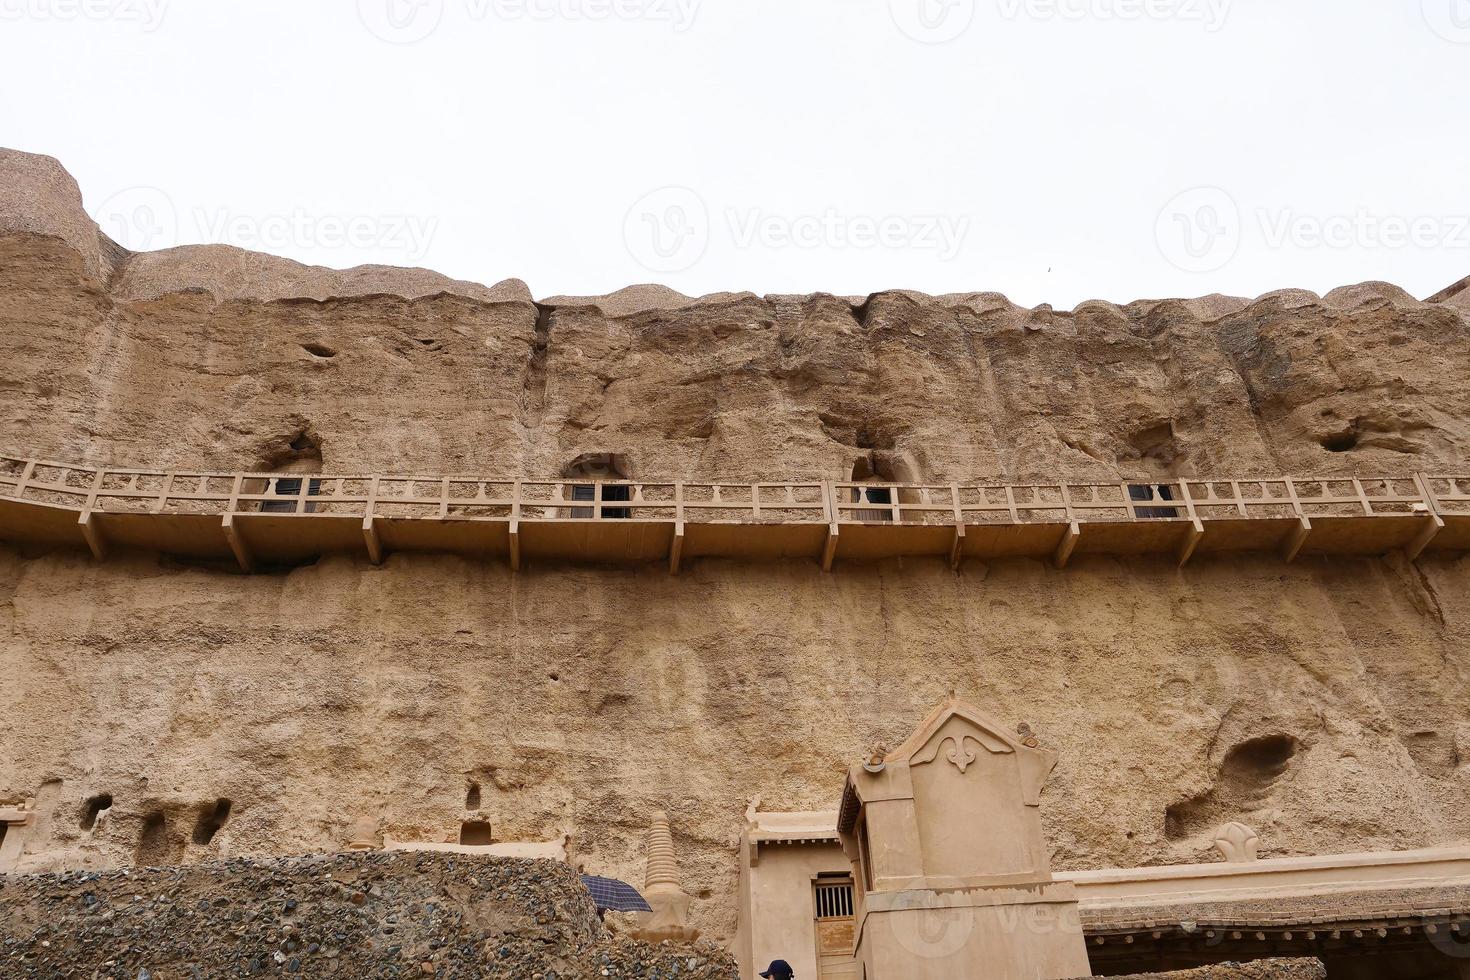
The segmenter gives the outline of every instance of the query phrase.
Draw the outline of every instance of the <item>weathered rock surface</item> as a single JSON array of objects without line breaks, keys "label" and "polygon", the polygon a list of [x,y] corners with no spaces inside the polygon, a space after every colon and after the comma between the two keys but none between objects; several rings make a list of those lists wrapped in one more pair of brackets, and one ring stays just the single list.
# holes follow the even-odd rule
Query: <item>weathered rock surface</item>
[{"label": "weathered rock surface", "polygon": [[7,978],[78,976],[137,978],[288,976],[502,978],[679,978],[683,980],[734,980],[739,975],[730,957],[713,946],[652,945],[609,935],[574,870],[562,863],[420,854],[343,855],[213,863],[188,867],[0,877],[0,969]]},{"label": "weathered rock surface", "polygon": [[[1467,564],[1451,558],[1281,562],[1271,557],[1202,557],[1184,570],[1154,559],[1079,558],[1065,573],[1029,560],[965,566],[910,560],[821,572],[811,563],[695,563],[677,579],[660,568],[504,567],[449,558],[395,554],[379,569],[338,557],[285,573],[248,577],[153,555],[124,555],[99,567],[77,554],[0,549],[0,803],[38,798],[21,866],[34,870],[331,850],[367,815],[398,839],[455,839],[473,781],[498,839],[543,840],[566,828],[593,871],[641,881],[641,840],[651,811],[669,809],[698,928],[722,939],[734,930],[736,843],[749,797],[771,810],[833,808],[845,768],[878,739],[894,745],[950,689],[997,717],[1029,722],[1062,756],[1044,811],[1058,868],[1210,860],[1213,825],[1237,818],[1261,830],[1264,855],[1421,846],[1470,839],[1470,631]],[[689,301],[658,287],[536,304],[517,284],[468,288],[417,271],[336,273],[212,248],[129,256],[97,237],[71,180],[52,160],[0,153],[0,242],[0,446],[16,453],[90,463],[231,470],[271,465],[302,437],[320,446],[326,470],[554,476],[583,453],[621,454],[632,477],[752,479],[847,478],[859,462],[900,480],[1465,471],[1470,427],[1470,331],[1456,303],[1421,303],[1384,283],[1313,293],[1020,309],[998,294],[771,297],[731,294]],[[191,831],[224,798],[232,802],[224,827],[197,844]],[[87,801],[104,793],[114,805],[87,826]]]}]

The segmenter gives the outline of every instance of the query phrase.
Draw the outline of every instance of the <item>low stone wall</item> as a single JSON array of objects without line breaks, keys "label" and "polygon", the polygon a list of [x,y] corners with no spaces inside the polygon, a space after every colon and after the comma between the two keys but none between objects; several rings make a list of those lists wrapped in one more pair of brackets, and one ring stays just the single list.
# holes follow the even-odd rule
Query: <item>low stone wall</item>
[{"label": "low stone wall", "polygon": [[737,980],[737,969],[728,954],[714,946],[650,945],[611,935],[597,917],[594,905],[572,869],[562,863],[436,854],[366,853],[265,860],[237,860],[196,866],[0,877],[0,974],[8,978],[93,976],[142,980],[259,976],[581,978],[623,977]]},{"label": "low stone wall", "polygon": [[1225,963],[1179,972],[1140,974],[1111,980],[1325,980],[1326,970],[1322,963],[1315,959],[1270,959],[1241,963]]}]

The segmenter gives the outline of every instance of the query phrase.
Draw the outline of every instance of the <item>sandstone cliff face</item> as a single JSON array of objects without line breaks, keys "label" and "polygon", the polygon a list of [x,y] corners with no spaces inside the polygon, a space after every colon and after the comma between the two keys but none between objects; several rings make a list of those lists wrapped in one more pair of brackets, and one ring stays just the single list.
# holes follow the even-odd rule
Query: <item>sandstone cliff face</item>
[{"label": "sandstone cliff face", "polygon": [[[357,816],[381,815],[392,837],[443,839],[456,831],[473,781],[498,838],[541,839],[567,828],[594,869],[639,879],[642,832],[653,809],[670,809],[699,926],[716,938],[734,930],[735,843],[750,796],[771,810],[834,807],[844,768],[878,738],[894,744],[951,688],[1004,720],[1028,722],[1063,755],[1045,810],[1059,867],[1208,860],[1207,832],[1224,818],[1256,824],[1271,854],[1420,846],[1470,837],[1470,714],[1466,564],[1452,559],[1279,563],[1272,558],[1202,558],[1182,572],[1155,560],[1080,559],[1065,573],[1027,560],[964,567],[911,560],[821,572],[815,565],[695,563],[678,579],[659,568],[505,567],[399,554],[379,569],[336,557],[287,573],[249,577],[143,554],[109,561],[0,549],[0,804],[34,794],[43,812],[25,861],[34,868],[132,863],[153,813],[166,818],[148,856],[172,861],[336,848]],[[847,479],[859,465],[902,480],[1466,471],[1470,334],[1459,298],[1424,304],[1383,283],[1312,293],[1021,310],[997,294],[686,298],[649,286],[602,298],[534,301],[521,283],[474,287],[418,270],[323,270],[217,247],[130,256],[98,235],[56,161],[0,150],[0,446],[16,454],[129,466],[252,470],[283,460],[302,439],[319,448],[326,471],[554,477],[584,453],[617,454],[633,478]],[[223,797],[230,820],[204,845],[190,828]],[[87,798],[111,795],[110,816],[84,829]]]}]

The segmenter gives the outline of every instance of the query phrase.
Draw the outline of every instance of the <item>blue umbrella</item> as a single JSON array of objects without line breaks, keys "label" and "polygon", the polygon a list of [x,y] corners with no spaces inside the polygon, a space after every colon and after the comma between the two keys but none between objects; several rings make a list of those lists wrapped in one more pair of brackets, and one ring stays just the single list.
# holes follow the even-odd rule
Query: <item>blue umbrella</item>
[{"label": "blue umbrella", "polygon": [[622,912],[652,912],[651,907],[634,887],[620,880],[590,875],[582,875],[581,880],[591,894],[599,910]]}]

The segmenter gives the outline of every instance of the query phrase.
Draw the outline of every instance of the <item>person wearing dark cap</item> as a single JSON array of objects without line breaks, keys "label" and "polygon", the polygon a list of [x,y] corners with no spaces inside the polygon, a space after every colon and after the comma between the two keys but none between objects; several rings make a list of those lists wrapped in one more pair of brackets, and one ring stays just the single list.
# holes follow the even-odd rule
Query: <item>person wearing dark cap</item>
[{"label": "person wearing dark cap", "polygon": [[791,966],[784,960],[779,959],[772,962],[766,971],[760,972],[761,977],[770,980],[791,980],[795,975]]}]

